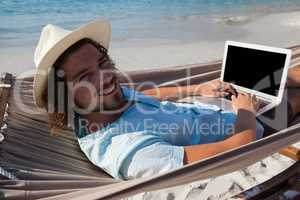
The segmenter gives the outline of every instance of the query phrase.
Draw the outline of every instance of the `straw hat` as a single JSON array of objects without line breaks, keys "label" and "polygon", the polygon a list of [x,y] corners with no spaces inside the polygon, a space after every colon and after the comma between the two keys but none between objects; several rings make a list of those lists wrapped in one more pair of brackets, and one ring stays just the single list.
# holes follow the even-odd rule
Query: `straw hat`
[{"label": "straw hat", "polygon": [[35,104],[40,108],[45,108],[46,106],[43,100],[42,95],[44,91],[47,87],[48,79],[48,75],[52,67],[61,54],[66,50],[72,45],[78,41],[84,38],[88,38],[94,40],[107,49],[109,45],[111,31],[109,22],[104,20],[99,20],[84,25],[72,31],[60,28],[60,27],[50,24],[46,25],[42,30],[40,38],[34,54],[34,62],[37,68],[36,72],[34,76],[34,82],[33,89]]}]

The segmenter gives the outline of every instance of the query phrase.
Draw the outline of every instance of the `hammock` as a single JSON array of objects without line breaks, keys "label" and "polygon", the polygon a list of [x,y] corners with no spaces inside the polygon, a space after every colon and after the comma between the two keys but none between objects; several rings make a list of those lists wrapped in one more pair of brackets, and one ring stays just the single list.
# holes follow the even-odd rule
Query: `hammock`
[{"label": "hammock", "polygon": [[[4,120],[6,128],[1,131],[5,138],[0,144],[0,173],[4,176],[0,176],[0,199],[42,199],[46,200],[55,199],[118,199],[128,197],[138,193],[156,190],[185,184],[215,176],[222,175],[248,166],[300,140],[300,123],[292,126],[267,137],[227,152],[222,153],[204,160],[193,163],[161,175],[124,181],[115,180],[99,168],[90,163],[81,152],[71,129],[65,128],[59,136],[55,137],[50,135],[45,113],[36,109],[33,101],[32,90],[33,76],[20,78],[14,77],[5,79],[1,100],[4,101],[6,95],[3,91],[7,91],[8,95],[6,115]],[[151,70],[132,71],[128,73],[132,79],[134,88],[147,80],[163,86],[175,84],[181,85],[202,83],[220,77],[221,61],[209,62],[211,63],[189,65]],[[300,62],[300,45],[292,47],[293,53],[291,65],[296,67]],[[22,103],[26,107],[27,111],[20,108]],[[0,103],[0,114],[2,112]],[[34,114],[28,112],[30,109]],[[0,117],[0,126],[2,121]]]}]

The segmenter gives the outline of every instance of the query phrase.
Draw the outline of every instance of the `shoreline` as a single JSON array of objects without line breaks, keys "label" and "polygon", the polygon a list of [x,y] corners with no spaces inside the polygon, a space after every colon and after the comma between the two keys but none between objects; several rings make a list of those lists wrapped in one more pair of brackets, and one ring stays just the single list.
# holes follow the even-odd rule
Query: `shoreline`
[{"label": "shoreline", "polygon": [[[161,67],[174,66],[198,63],[202,63],[219,59],[223,57],[224,44],[226,40],[231,40],[280,47],[285,47],[300,44],[300,11],[294,12],[277,13],[263,16],[252,21],[241,24],[234,25],[222,24],[218,24],[207,26],[205,30],[201,32],[197,38],[187,42],[173,39],[154,38],[136,39],[127,39],[123,41],[111,39],[110,52],[112,59],[116,62],[116,66],[122,70],[133,70],[157,68]],[[35,69],[33,62],[33,58],[35,43],[32,46],[0,48],[0,60],[1,72],[10,72],[19,74],[25,71]],[[196,23],[197,18],[188,23]],[[185,24],[188,26],[194,25],[192,24]]]},{"label": "shoreline", "polygon": [[[216,60],[223,58],[224,46],[226,40],[232,40],[236,41],[254,43],[271,46],[285,48],[299,44],[300,44],[300,11],[295,12],[285,13],[267,15],[241,26],[230,26],[231,30],[227,32],[215,34],[215,41],[212,37],[197,41],[188,43],[173,43],[158,45],[151,45],[147,44],[138,46],[129,44],[125,47],[111,48],[112,57],[117,59],[117,65],[128,70],[137,70],[143,68],[155,68],[163,66],[174,66],[199,63],[203,63]],[[273,24],[275,20],[278,24]]]}]

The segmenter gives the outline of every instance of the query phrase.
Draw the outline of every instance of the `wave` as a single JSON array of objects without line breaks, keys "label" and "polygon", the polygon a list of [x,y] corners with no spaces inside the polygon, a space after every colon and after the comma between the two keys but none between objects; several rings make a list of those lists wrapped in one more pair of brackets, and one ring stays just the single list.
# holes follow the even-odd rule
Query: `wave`
[{"label": "wave", "polygon": [[163,17],[162,15],[162,20],[167,21],[184,21],[195,20],[200,19],[204,16],[200,15],[186,15],[170,16],[164,15]]},{"label": "wave", "polygon": [[300,25],[300,14],[298,13],[296,13],[296,15],[289,16],[289,18],[285,19],[282,21],[284,25],[290,26],[293,27],[299,27]]},{"label": "wave", "polygon": [[254,16],[243,15],[239,16],[229,16],[217,17],[213,18],[214,23],[215,22],[224,24],[229,25],[243,25],[252,21],[257,17]]}]

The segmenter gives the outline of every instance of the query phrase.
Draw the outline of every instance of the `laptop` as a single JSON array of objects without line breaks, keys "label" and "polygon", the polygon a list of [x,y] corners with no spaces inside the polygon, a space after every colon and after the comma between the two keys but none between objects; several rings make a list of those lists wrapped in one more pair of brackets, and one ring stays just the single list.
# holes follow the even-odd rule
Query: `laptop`
[{"label": "laptop", "polygon": [[[221,81],[229,83],[240,93],[247,93],[255,96],[260,102],[260,106],[257,112],[257,116],[273,108],[281,103],[287,78],[288,69],[291,57],[291,50],[253,44],[230,41],[226,41],[222,66]],[[222,97],[220,108],[228,107],[229,102],[231,106],[231,100]]]}]

